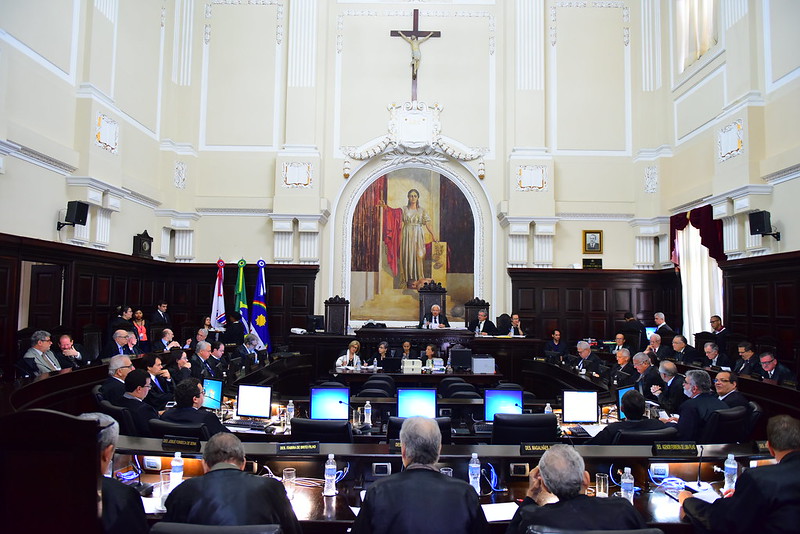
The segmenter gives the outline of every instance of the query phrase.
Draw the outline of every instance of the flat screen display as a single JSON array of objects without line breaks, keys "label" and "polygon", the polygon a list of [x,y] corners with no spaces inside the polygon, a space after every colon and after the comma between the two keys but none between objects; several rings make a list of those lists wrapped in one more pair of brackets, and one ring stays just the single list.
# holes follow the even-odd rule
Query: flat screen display
[{"label": "flat screen display", "polygon": [[495,414],[499,413],[506,414],[521,414],[523,407],[523,392],[519,390],[493,389],[486,389],[484,403],[485,411],[485,422],[493,421]]},{"label": "flat screen display", "polygon": [[598,421],[598,410],[597,391],[575,391],[565,390],[563,393],[563,411],[562,415],[564,423],[589,423],[596,424]]},{"label": "flat screen display", "polygon": [[240,385],[238,391],[236,410],[237,416],[245,417],[266,418],[271,418],[271,386],[247,385]]},{"label": "flat screen display", "polygon": [[655,326],[651,326],[653,327],[645,327],[646,335],[648,343],[649,343],[650,337],[652,334],[656,333],[657,327]]},{"label": "flat screen display", "polygon": [[310,415],[311,419],[330,419],[345,420],[349,419],[349,388],[312,388],[310,398]]},{"label": "flat screen display", "polygon": [[619,419],[620,420],[626,419],[626,415],[624,413],[622,409],[622,397],[629,391],[630,391],[636,388],[633,386],[627,386],[629,387],[624,387],[617,390],[617,405],[618,409]]},{"label": "flat screen display", "polygon": [[205,398],[202,406],[211,410],[219,410],[221,406],[222,394],[222,382],[223,381],[209,378],[205,378],[203,381],[203,387],[205,391]]},{"label": "flat screen display", "polygon": [[432,389],[397,389],[398,407],[398,417],[406,417],[421,416],[431,418],[436,418],[436,390]]}]

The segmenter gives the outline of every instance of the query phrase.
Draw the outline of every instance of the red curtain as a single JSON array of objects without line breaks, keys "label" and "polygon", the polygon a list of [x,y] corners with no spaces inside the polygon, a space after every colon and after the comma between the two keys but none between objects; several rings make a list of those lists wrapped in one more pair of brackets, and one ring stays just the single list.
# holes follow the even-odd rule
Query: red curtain
[{"label": "red curtain", "polygon": [[713,258],[719,263],[727,259],[724,250],[722,227],[722,222],[713,218],[713,209],[711,205],[707,205],[677,214],[670,217],[670,247],[673,263],[679,265],[675,247],[675,243],[677,232],[685,229],[688,224],[699,230],[702,244],[709,250],[709,256]]}]

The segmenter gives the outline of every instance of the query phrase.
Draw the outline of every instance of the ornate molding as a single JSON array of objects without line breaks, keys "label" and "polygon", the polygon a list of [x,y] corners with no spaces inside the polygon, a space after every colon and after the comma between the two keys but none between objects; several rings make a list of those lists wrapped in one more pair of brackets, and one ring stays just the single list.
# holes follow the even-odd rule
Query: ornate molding
[{"label": "ornate molding", "polygon": [[186,169],[186,163],[178,160],[175,164],[174,173],[174,188],[181,190],[185,190],[187,186]]},{"label": "ornate molding", "polygon": [[[244,5],[267,6],[276,6],[276,44],[281,45],[284,34],[284,0],[211,0],[211,3],[206,3],[205,10],[205,18],[210,20],[213,16],[213,5],[224,5],[233,6]],[[209,23],[204,26],[204,42],[206,45],[210,42],[211,30],[211,24]]]},{"label": "ornate molding", "polygon": [[9,155],[36,165],[65,176],[69,175],[76,171],[78,168],[57,159],[9,140],[4,140],[0,139],[0,155]]},{"label": "ornate molding", "polygon": [[205,207],[200,207],[195,209],[200,216],[220,216],[243,217],[267,217],[272,213],[272,209],[260,208],[227,208]]},{"label": "ornate molding", "polygon": [[309,188],[312,186],[313,164],[306,162],[284,162],[282,166],[282,187],[287,188]]},{"label": "ornate molding", "polygon": [[797,164],[767,175],[761,178],[766,182],[773,186],[781,183],[800,178],[800,164]]},{"label": "ornate molding", "polygon": [[645,168],[644,177],[644,192],[650,194],[654,194],[658,192],[659,178],[658,168],[654,166],[649,166]]},{"label": "ornate molding", "polygon": [[634,214],[625,214],[621,213],[617,214],[607,213],[575,213],[564,212],[560,213],[556,213],[556,217],[560,220],[582,220],[605,221],[628,221],[634,217]]},{"label": "ornate molding", "polygon": [[737,119],[736,121],[721,128],[717,134],[717,141],[718,161],[722,162],[737,156],[743,152],[743,123],[742,119]]},{"label": "ornate molding", "polygon": [[545,192],[549,191],[549,182],[547,172],[547,166],[543,165],[519,165],[513,179],[516,191],[522,191]]},{"label": "ornate molding", "polygon": [[118,154],[119,138],[119,126],[118,122],[102,113],[97,114],[95,133],[95,143],[96,145],[113,154]]},{"label": "ornate molding", "polygon": [[623,42],[624,46],[628,46],[630,42],[630,10],[623,1],[610,1],[559,1],[550,7],[550,19],[549,34],[551,46],[556,46],[557,40],[557,8],[610,8],[622,10],[622,20],[623,24],[622,33]]}]

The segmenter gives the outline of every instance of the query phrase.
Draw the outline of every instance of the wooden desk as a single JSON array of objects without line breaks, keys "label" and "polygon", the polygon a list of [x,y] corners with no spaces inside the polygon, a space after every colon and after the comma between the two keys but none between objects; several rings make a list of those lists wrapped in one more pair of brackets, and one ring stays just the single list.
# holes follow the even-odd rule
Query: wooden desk
[{"label": "wooden desk", "polygon": [[[449,377],[461,378],[471,384],[483,387],[496,384],[505,377],[502,373],[480,374],[458,372],[452,373],[428,373],[416,374],[394,373],[382,373],[391,376],[397,386],[420,387],[437,387],[442,379]],[[340,368],[336,368],[329,371],[331,376],[349,386],[353,384],[361,385],[377,372],[370,370],[351,370]]]}]

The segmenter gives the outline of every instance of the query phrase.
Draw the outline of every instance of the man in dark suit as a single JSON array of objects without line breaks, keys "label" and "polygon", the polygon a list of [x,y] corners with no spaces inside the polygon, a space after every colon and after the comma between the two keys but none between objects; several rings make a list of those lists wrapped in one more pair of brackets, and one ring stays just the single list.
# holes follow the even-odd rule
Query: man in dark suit
[{"label": "man in dark suit", "polygon": [[[122,483],[115,479],[107,477],[101,475],[102,497],[102,524],[104,532],[119,534],[144,534],[148,532],[149,528],[140,495],[135,489]],[[111,416],[100,413],[83,413],[78,416],[79,419],[96,421],[98,426],[97,438],[99,453],[100,474],[106,473],[113,458],[115,448],[119,433],[119,425]]]},{"label": "man in dark suit", "polygon": [[580,359],[577,364],[577,367],[580,371],[585,369],[587,373],[597,373],[599,370],[599,366],[601,362],[598,356],[592,353],[590,344],[585,341],[579,341],[576,346]]},{"label": "man in dark suit", "polygon": [[788,385],[793,387],[797,387],[797,378],[788,368],[779,363],[775,356],[772,352],[764,352],[759,357],[761,368],[762,381],[779,385]]},{"label": "man in dark suit", "polygon": [[657,386],[663,388],[664,384],[660,377],[656,368],[651,365],[650,357],[645,354],[640,352],[633,357],[633,365],[639,374],[635,383],[636,389],[648,400],[657,402],[657,398],[653,391],[653,386]]},{"label": "man in dark suit", "polygon": [[583,458],[573,447],[563,444],[557,444],[550,447],[542,456],[537,467],[530,472],[527,496],[517,510],[507,529],[505,534],[524,534],[529,526],[534,525],[569,530],[629,530],[645,528],[644,520],[631,503],[620,497],[597,498],[587,496],[586,491],[590,483],[589,473],[585,469]]},{"label": "man in dark suit", "polygon": [[221,374],[212,361],[209,360],[211,353],[211,344],[205,341],[201,341],[197,343],[195,355],[191,358],[191,376],[195,378],[200,379],[207,377],[218,379],[222,378]]},{"label": "man in dark suit", "polygon": [[301,528],[282,484],[273,478],[256,476],[243,471],[245,464],[244,448],[240,440],[233,433],[216,433],[207,443],[203,453],[203,469],[206,474],[188,479],[171,491],[166,501],[165,521],[206,525],[250,525],[279,524],[285,534],[301,534]]},{"label": "man in dark suit", "polygon": [[719,348],[719,352],[723,354],[728,354],[727,340],[728,332],[727,328],[723,326],[721,319],[718,315],[712,315],[710,319],[710,325],[712,329],[712,334],[714,335],[716,344]]},{"label": "man in dark suit", "polygon": [[682,335],[675,335],[672,339],[673,356],[676,361],[688,365],[693,365],[702,363],[705,357],[699,354],[695,348],[687,344],[687,339]]},{"label": "man in dark suit", "polygon": [[174,355],[174,359],[168,366],[168,370],[172,378],[173,384],[177,385],[184,380],[191,377],[191,371],[192,365],[188,357],[187,353],[184,351]]},{"label": "man in dark suit", "polygon": [[248,334],[244,336],[244,342],[235,348],[234,358],[240,358],[241,364],[240,369],[244,369],[247,374],[253,369],[253,367],[259,364],[259,357],[256,348],[260,343],[258,336],[254,334]]},{"label": "man in dark suit", "polygon": [[246,333],[244,325],[241,321],[241,314],[237,311],[232,311],[226,314],[228,319],[225,331],[222,335],[221,340],[226,344],[238,344],[242,343]]},{"label": "man in dark suit", "polygon": [[624,312],[624,321],[620,330],[624,336],[634,353],[644,350],[647,345],[648,341],[646,337],[646,333],[645,326],[630,312]]},{"label": "man in dark suit", "polygon": [[431,306],[430,313],[425,314],[422,320],[418,325],[418,328],[428,328],[432,329],[443,328],[449,328],[450,326],[449,322],[444,314],[441,314],[441,309],[439,305],[435,304]]},{"label": "man in dark suit", "polygon": [[131,413],[136,429],[137,436],[142,437],[151,437],[151,432],[149,426],[150,419],[158,419],[158,412],[150,405],[144,402],[152,386],[149,374],[144,369],[134,369],[128,373],[125,379],[125,393],[122,398],[118,401],[117,405],[128,409]]},{"label": "man in dark suit", "polygon": [[151,379],[151,388],[149,393],[145,398],[145,402],[151,405],[158,411],[164,410],[167,403],[173,400],[174,396],[174,384],[168,370],[162,367],[162,362],[160,357],[154,353],[149,353],[142,358],[142,362]]},{"label": "man in dark suit", "polygon": [[99,358],[109,358],[119,354],[132,355],[133,353],[128,344],[128,330],[119,329],[114,331],[112,338],[104,347],[100,352]]},{"label": "man in dark suit", "polygon": [[612,383],[618,387],[626,387],[634,384],[638,375],[631,361],[630,353],[628,349],[625,348],[618,351],[615,355],[617,362],[612,368],[609,375]]},{"label": "man in dark suit", "polygon": [[674,352],[671,345],[671,339],[664,343],[664,341],[659,334],[654,333],[650,337],[650,342],[644,352],[654,360],[653,363],[655,363],[670,359],[674,359]]},{"label": "man in dark suit", "polygon": [[518,313],[514,312],[511,315],[511,325],[509,331],[509,335],[514,336],[526,336],[521,326],[520,318]]},{"label": "man in dark suit", "polygon": [[157,352],[161,352],[170,350],[174,348],[181,348],[181,344],[174,340],[174,333],[170,328],[165,328],[161,334],[161,339],[155,343],[153,349]]},{"label": "man in dark suit", "polygon": [[587,445],[608,445],[612,444],[617,434],[622,431],[638,431],[657,430],[667,427],[664,423],[656,419],[648,419],[644,418],[645,405],[645,399],[637,390],[631,390],[624,394],[621,401],[621,409],[625,416],[625,420],[610,424],[594,437],[587,442]]},{"label": "man in dark suit", "polygon": [[488,319],[488,311],[484,309],[478,312],[478,317],[476,322],[470,326],[470,330],[481,336],[496,335],[496,327],[492,321]]},{"label": "man in dark suit", "polygon": [[707,361],[703,365],[704,368],[710,368],[714,367],[719,368],[724,367],[731,368],[732,365],[727,355],[720,353],[720,348],[714,343],[708,342],[704,344],[704,350]]},{"label": "man in dark suit", "polygon": [[167,312],[168,304],[166,300],[162,300],[157,303],[156,310],[152,314],[149,320],[149,325],[163,324],[164,325],[171,325],[171,321],[170,316]]},{"label": "man in dark suit", "polygon": [[[368,489],[360,512],[354,522],[352,532],[356,534],[372,533],[376,534],[417,533],[465,534],[487,532],[488,525],[475,490],[464,481],[441,474],[435,466],[441,450],[441,434],[437,423],[432,419],[420,417],[410,417],[404,421],[400,432],[401,456],[405,470],[375,482]],[[425,498],[409,498],[410,495],[421,495]]]},{"label": "man in dark suit", "polygon": [[178,384],[175,388],[175,407],[168,410],[161,415],[161,420],[181,424],[205,424],[208,429],[210,435],[222,432],[229,432],[222,424],[214,413],[202,408],[205,397],[205,390],[197,378],[188,378]]},{"label": "man in dark suit", "polygon": [[75,344],[71,334],[64,334],[59,337],[58,348],[54,353],[62,368],[76,368],[90,365],[91,362],[85,349],[80,345]]},{"label": "man in dark suit", "polygon": [[751,342],[744,341],[739,343],[737,347],[739,358],[734,364],[732,371],[740,376],[749,375],[758,375],[760,378],[761,368],[759,360],[755,355],[754,348]]},{"label": "man in dark suit", "polygon": [[662,341],[672,340],[676,333],[667,324],[665,320],[665,316],[663,312],[658,312],[654,314],[654,321],[657,327],[656,332],[654,332],[661,336]]},{"label": "man in dark suit", "polygon": [[749,534],[755,532],[783,533],[796,532],[800,506],[800,421],[787,415],[779,415],[769,419],[767,426],[767,447],[778,463],[745,470],[738,479],[734,491],[722,498],[710,503],[692,497],[692,493],[684,491],[679,494],[679,499],[687,516],[694,525],[714,534]]},{"label": "man in dark suit", "polygon": [[659,375],[665,386],[660,386],[656,385],[652,386],[651,391],[656,397],[657,401],[662,409],[670,414],[677,414],[680,406],[687,398],[683,390],[684,378],[678,374],[677,367],[674,362],[668,361],[664,361],[659,364]]},{"label": "man in dark suit", "polygon": [[611,348],[610,352],[615,355],[619,350],[627,349],[629,352],[634,349],[629,345],[624,334],[618,333],[615,338],[616,345]]},{"label": "man in dark suit", "polygon": [[727,409],[728,405],[719,399],[712,389],[711,377],[705,370],[691,370],[686,373],[684,384],[684,391],[688,399],[679,407],[679,418],[676,422],[674,417],[661,419],[665,422],[676,424],[678,431],[678,439],[682,441],[698,441],[702,433],[703,427],[707,422],[713,412],[717,410]]},{"label": "man in dark suit", "polygon": [[108,377],[103,383],[101,387],[100,392],[104,399],[107,400],[113,404],[117,405],[122,398],[125,392],[125,379],[128,374],[133,368],[130,358],[126,355],[116,355],[109,361]]},{"label": "man in dark suit", "polygon": [[730,408],[742,406],[750,410],[749,402],[745,396],[737,390],[738,378],[736,374],[728,371],[719,371],[713,382],[719,399],[726,403]]},{"label": "man in dark suit", "polygon": [[201,342],[205,342],[208,336],[208,330],[204,328],[200,328],[197,332],[195,338],[187,339],[183,347],[184,349],[195,350],[198,343]]}]

